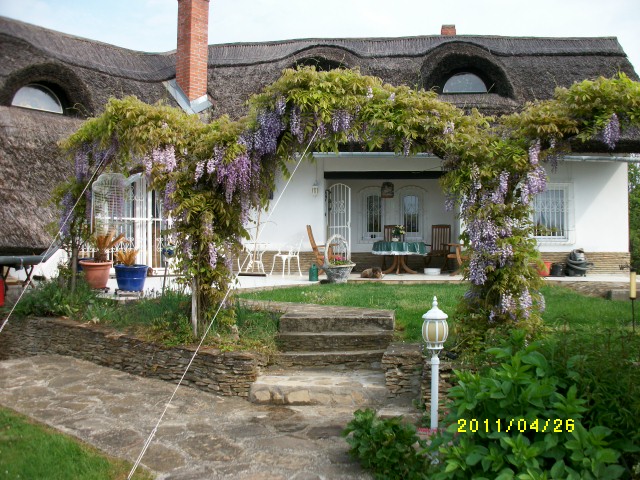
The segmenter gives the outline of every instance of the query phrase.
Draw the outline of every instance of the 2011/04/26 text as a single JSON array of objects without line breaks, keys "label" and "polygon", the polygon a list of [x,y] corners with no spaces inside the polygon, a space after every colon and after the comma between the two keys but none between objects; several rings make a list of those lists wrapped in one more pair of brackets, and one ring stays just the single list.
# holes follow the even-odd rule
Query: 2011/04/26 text
[{"label": "2011/04/26 text", "polygon": [[517,431],[523,433],[529,430],[537,432],[557,433],[568,432],[573,432],[576,422],[572,419],[563,420],[559,419],[536,419],[530,422],[522,419],[499,419],[491,421],[487,419],[483,420],[471,419],[459,419],[457,433],[475,433],[479,431],[483,431],[487,433],[494,432],[506,432]]}]

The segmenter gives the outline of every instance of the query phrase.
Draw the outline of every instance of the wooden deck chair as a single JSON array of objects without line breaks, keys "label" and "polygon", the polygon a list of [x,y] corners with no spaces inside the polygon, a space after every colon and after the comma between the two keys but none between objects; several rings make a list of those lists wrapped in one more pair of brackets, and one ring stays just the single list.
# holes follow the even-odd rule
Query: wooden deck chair
[{"label": "wooden deck chair", "polygon": [[[322,272],[322,265],[324,265],[324,260],[326,248],[326,245],[317,245],[315,241],[311,225],[306,226],[310,244],[314,254],[315,258],[315,262],[318,268],[319,272]],[[332,257],[332,253],[330,248],[328,257],[331,259]]]},{"label": "wooden deck chair", "polygon": [[451,235],[451,226],[447,224],[440,224],[436,225],[432,225],[431,245],[427,244],[431,247],[430,250],[425,257],[425,267],[428,267],[433,258],[443,258],[444,268],[446,269],[448,261],[447,255],[449,255],[450,251]]}]

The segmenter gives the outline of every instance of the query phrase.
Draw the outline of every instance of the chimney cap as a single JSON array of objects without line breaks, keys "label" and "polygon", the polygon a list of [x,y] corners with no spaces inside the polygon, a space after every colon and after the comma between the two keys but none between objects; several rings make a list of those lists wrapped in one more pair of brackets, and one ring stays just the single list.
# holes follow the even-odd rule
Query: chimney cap
[{"label": "chimney cap", "polygon": [[441,28],[441,35],[445,35],[450,36],[456,35],[456,29],[455,24],[443,24]]}]

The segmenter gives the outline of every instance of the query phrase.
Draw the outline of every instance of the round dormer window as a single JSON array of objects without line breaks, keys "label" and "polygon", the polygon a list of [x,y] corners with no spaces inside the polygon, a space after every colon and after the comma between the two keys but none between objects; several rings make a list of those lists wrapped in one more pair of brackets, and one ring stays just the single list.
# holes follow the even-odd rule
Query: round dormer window
[{"label": "round dormer window", "polygon": [[487,93],[487,88],[483,80],[475,74],[467,72],[461,72],[450,77],[445,83],[443,90],[443,94],[470,93]]},{"label": "round dormer window", "polygon": [[14,96],[12,102],[12,106],[16,106],[26,108],[62,114],[64,113],[62,105],[57,95],[49,88],[40,84],[29,84],[19,89]]}]

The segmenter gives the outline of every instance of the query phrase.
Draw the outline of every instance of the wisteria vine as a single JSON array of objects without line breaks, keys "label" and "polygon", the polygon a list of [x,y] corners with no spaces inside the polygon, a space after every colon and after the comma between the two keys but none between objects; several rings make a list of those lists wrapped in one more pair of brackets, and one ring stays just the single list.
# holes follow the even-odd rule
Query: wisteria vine
[{"label": "wisteria vine", "polygon": [[[534,324],[545,302],[537,290],[539,280],[532,265],[538,258],[530,220],[532,199],[546,188],[545,165],[553,167],[570,146],[567,139],[576,136],[584,140],[597,136],[612,150],[620,140],[621,124],[630,124],[640,116],[624,111],[635,108],[622,101],[633,96],[621,94],[598,105],[608,105],[608,109],[596,109],[597,102],[581,102],[581,98],[603,97],[613,91],[639,91],[636,83],[621,75],[614,80],[585,83],[557,93],[557,98],[528,107],[522,113],[491,121],[476,112],[468,115],[452,105],[439,101],[435,93],[385,85],[379,79],[348,70],[319,71],[309,67],[285,71],[282,77],[250,100],[250,116],[235,122],[223,117],[207,125],[168,106],[149,106],[131,98],[109,101],[102,116],[88,121],[66,143],[65,148],[75,156],[75,181],[86,182],[91,168],[104,159],[118,158],[111,168],[127,169],[137,162],[154,187],[164,193],[164,208],[173,217],[183,271],[198,279],[199,295],[207,296],[210,305],[222,297],[231,275],[230,263],[245,232],[250,210],[264,207],[275,184],[276,172],[287,173],[287,161],[315,134],[314,151],[337,151],[347,143],[369,150],[394,150],[400,157],[422,152],[432,153],[443,159],[443,182],[447,208],[459,208],[469,255],[465,271],[471,287],[463,302],[471,320],[487,327],[526,322]],[[58,200],[62,211],[68,211],[73,198],[63,193]],[[548,111],[563,112],[554,117],[544,117]]]}]

